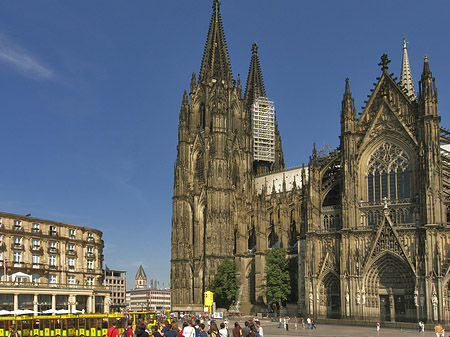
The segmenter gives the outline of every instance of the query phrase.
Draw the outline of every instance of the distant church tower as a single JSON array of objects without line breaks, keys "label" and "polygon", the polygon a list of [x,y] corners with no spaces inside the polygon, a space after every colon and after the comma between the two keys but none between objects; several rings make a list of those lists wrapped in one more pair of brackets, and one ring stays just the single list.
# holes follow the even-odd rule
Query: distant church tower
[{"label": "distant church tower", "polygon": [[135,278],[136,289],[143,289],[147,288],[147,277],[142,266],[143,265],[140,265]]},{"label": "distant church tower", "polygon": [[272,153],[256,162],[254,155],[254,139],[252,135],[252,108],[256,99],[260,99],[260,104],[270,104],[266,97],[257,55],[257,45],[253,45],[253,55],[249,73],[247,88],[244,99],[240,78],[233,80],[220,12],[220,1],[213,0],[213,11],[198,80],[193,73],[189,93],[184,91],[179,118],[177,156],[174,177],[172,232],[171,284],[172,294],[172,310],[203,310],[203,293],[216,274],[217,268],[225,258],[233,259],[237,251],[247,251],[247,220],[251,205],[249,201],[254,194],[254,177],[256,172],[269,172],[285,168],[279,133],[273,108],[271,111]]}]

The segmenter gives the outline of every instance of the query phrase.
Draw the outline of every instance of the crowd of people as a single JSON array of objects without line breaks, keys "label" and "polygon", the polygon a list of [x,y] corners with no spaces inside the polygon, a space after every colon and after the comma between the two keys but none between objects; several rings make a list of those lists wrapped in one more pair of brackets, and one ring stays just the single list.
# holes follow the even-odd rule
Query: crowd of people
[{"label": "crowd of people", "polygon": [[258,320],[249,320],[244,322],[244,327],[241,327],[239,323],[235,321],[233,329],[229,328],[227,318],[217,326],[216,320],[204,319],[194,319],[186,315],[186,319],[180,326],[175,318],[173,321],[163,320],[150,326],[145,320],[141,319],[137,322],[134,331],[130,321],[121,336],[115,322],[108,330],[107,337],[148,337],[151,335],[154,337],[232,337],[260,337],[264,337],[263,328]]}]

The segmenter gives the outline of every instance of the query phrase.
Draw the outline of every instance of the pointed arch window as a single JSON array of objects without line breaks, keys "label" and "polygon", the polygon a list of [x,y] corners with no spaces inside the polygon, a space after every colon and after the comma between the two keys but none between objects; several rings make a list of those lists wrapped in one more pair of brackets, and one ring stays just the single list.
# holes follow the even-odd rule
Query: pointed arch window
[{"label": "pointed arch window", "polygon": [[202,152],[200,152],[197,157],[195,168],[195,175],[198,180],[199,183],[205,183],[204,164],[204,156]]},{"label": "pointed arch window", "polygon": [[254,252],[256,249],[256,232],[255,228],[254,219],[252,215],[251,226],[248,235],[248,246],[247,246],[249,251]]},{"label": "pointed arch window", "polygon": [[409,165],[410,159],[406,152],[399,146],[390,142],[386,142],[379,147],[372,155],[369,159],[368,164],[368,173],[367,177],[368,193],[368,202],[380,201],[384,198],[388,198],[391,200],[410,198],[410,169]]}]

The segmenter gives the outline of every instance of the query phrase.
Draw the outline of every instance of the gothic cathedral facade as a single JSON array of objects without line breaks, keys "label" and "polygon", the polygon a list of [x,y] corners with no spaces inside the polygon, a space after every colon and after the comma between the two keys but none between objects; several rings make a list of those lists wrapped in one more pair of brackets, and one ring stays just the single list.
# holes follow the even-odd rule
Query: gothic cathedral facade
[{"label": "gothic cathedral facade", "polygon": [[[230,258],[237,262],[240,287],[235,309],[246,313],[268,304],[261,289],[265,279],[265,254],[269,248],[279,246],[287,249],[289,259],[294,262],[291,279],[294,290],[290,300],[296,302],[296,313],[316,317],[364,319],[387,321],[450,321],[450,228],[447,224],[450,180],[450,133],[440,126],[435,82],[426,56],[417,97],[414,90],[405,42],[401,77],[399,82],[388,71],[389,59],[383,54],[381,61],[381,74],[363,111],[358,117],[347,78],[342,104],[340,145],[336,150],[328,152],[313,150],[307,166],[291,170],[285,170],[280,136],[273,108],[267,99],[258,57],[258,46],[253,44],[249,73],[244,91],[239,78],[233,80],[220,12],[220,1],[214,0],[212,16],[199,75],[192,74],[190,92],[183,95],[179,118],[177,156],[174,177],[171,274],[172,311],[203,311],[203,294],[223,259]],[[267,136],[259,137],[258,131]]]}]

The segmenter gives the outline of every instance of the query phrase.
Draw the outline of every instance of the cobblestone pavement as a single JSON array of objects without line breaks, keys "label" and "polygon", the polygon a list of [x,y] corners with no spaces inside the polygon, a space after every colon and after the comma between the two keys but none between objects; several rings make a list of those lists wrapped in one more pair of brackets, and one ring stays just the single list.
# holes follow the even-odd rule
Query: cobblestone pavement
[{"label": "cobblestone pavement", "polygon": [[[339,337],[349,336],[368,337],[401,337],[410,336],[435,337],[434,328],[430,323],[427,327],[425,333],[419,333],[418,330],[406,329],[394,329],[381,327],[379,332],[376,331],[376,327],[354,326],[348,326],[324,324],[318,324],[317,329],[311,330],[307,329],[303,330],[300,325],[296,331],[293,324],[289,324],[289,331],[278,328],[278,323],[264,320],[261,320],[261,325],[264,331],[264,337],[281,336],[292,336]],[[233,328],[235,320],[231,318],[229,321],[229,326]],[[243,321],[239,319],[239,323],[243,326]],[[448,331],[450,334],[450,327],[448,327]],[[445,336],[450,336],[447,332]]]}]

